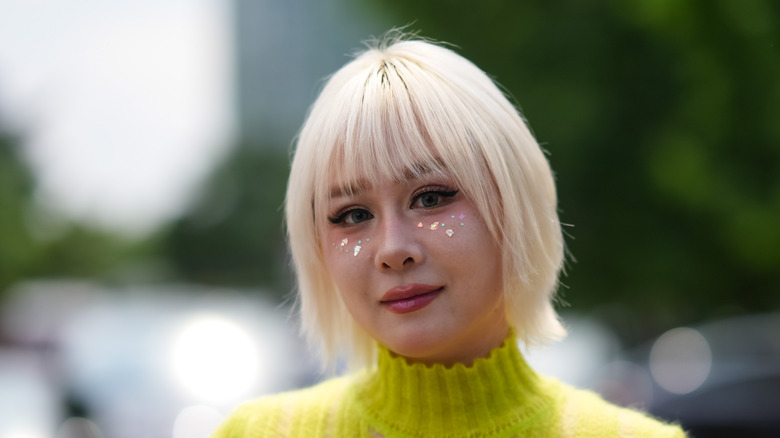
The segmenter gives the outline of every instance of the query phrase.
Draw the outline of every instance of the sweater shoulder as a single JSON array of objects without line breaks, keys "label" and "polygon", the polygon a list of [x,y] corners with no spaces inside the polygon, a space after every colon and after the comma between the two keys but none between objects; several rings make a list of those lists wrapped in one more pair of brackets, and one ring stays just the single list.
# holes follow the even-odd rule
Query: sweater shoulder
[{"label": "sweater shoulder", "polygon": [[648,437],[685,438],[686,434],[680,426],[657,419],[645,412],[635,409],[621,407],[606,401],[599,395],[591,391],[577,389],[562,383],[558,382],[561,387],[561,401],[560,424],[564,436],[589,437],[607,437],[630,436],[636,438]]},{"label": "sweater shoulder", "polygon": [[[346,390],[354,378],[348,376],[327,380],[307,388],[266,396],[243,403],[231,413],[211,436],[211,438],[260,438],[268,436],[288,436],[292,430],[301,424],[317,423],[317,418],[324,419],[331,413],[332,407],[340,405]],[[302,411],[311,418],[303,419],[299,418]],[[288,433],[284,434],[286,428]]]}]

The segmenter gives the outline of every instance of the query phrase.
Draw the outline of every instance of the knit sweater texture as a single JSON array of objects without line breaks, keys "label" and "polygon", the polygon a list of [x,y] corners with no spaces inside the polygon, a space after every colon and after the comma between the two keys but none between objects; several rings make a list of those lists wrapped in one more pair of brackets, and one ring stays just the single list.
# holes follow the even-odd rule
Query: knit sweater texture
[{"label": "knit sweater texture", "polygon": [[457,364],[450,368],[412,364],[380,347],[377,367],[373,370],[326,381],[310,388],[266,397],[242,405],[221,425],[211,438],[305,437],[310,438],[374,438],[385,437],[414,438],[433,437],[462,438],[497,437],[686,437],[680,426],[663,423],[642,413],[610,404],[594,393],[573,388],[555,379],[539,376],[524,361],[514,337],[510,337],[487,358],[476,360],[472,366]]}]

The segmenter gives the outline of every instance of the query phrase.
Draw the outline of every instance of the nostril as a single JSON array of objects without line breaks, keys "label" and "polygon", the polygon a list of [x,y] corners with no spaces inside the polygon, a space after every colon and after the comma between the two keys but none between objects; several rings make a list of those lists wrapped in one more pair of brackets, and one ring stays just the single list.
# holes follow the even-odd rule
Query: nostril
[{"label": "nostril", "polygon": [[392,265],[387,263],[388,262],[382,262],[382,268],[385,269],[399,269],[407,265],[408,264],[413,264],[415,263],[414,258],[410,256],[403,260],[402,264],[396,266],[394,262]]}]

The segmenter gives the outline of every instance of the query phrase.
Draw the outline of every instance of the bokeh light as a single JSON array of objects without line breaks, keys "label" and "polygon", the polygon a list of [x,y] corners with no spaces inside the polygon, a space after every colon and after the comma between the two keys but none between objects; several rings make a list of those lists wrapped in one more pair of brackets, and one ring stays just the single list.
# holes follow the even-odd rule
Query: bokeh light
[{"label": "bokeh light", "polygon": [[229,320],[218,316],[205,315],[194,318],[185,324],[176,336],[172,353],[173,369],[176,377],[185,389],[200,400],[213,403],[220,403],[238,398],[256,382],[259,374],[259,366],[258,349],[245,330]]},{"label": "bokeh light", "polygon": [[712,354],[708,341],[699,331],[689,328],[682,327],[669,330],[656,340],[650,352],[650,368],[652,376],[659,385],[668,392],[679,394],[687,394],[699,388],[708,377],[712,364]]}]

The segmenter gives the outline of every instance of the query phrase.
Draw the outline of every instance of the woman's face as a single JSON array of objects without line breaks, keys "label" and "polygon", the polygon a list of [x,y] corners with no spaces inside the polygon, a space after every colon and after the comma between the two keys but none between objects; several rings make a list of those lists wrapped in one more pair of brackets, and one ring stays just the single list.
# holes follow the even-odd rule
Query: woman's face
[{"label": "woman's face", "polygon": [[391,181],[378,186],[360,187],[351,194],[342,193],[335,184],[327,209],[328,221],[321,242],[327,268],[339,289],[343,301],[357,323],[371,336],[392,351],[413,361],[450,365],[457,362],[470,364],[475,358],[487,356],[490,350],[500,345],[508,332],[502,292],[502,263],[500,249],[489,234],[484,221],[453,179],[426,173],[422,176],[397,182]]}]

